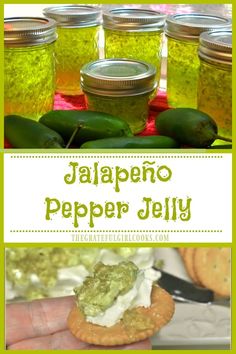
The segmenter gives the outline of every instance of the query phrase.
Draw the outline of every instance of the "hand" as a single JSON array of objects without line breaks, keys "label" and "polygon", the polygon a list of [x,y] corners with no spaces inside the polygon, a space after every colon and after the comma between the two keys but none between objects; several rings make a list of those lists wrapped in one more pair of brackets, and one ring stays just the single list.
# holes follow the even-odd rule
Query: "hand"
[{"label": "hand", "polygon": [[75,350],[114,349],[128,350],[135,349],[151,349],[151,345],[149,340],[138,342],[131,345],[108,347],[90,345],[79,340],[73,336],[67,328],[67,318],[70,311],[74,304],[74,297],[70,296],[66,297],[46,299],[29,302],[10,304],[6,306],[6,341],[7,349],[14,350]]}]

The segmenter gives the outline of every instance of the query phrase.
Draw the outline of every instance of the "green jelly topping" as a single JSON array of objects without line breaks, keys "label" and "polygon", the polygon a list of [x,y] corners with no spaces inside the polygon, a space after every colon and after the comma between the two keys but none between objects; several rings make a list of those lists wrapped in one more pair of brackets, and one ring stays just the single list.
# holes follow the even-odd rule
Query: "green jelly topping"
[{"label": "green jelly topping", "polygon": [[[91,270],[96,262],[99,255],[100,250],[96,248],[10,248],[6,250],[6,277],[15,287],[25,287],[25,291],[24,296],[29,299],[47,297],[50,289],[55,286],[58,279],[58,270],[65,267],[70,267],[78,265],[84,265],[86,269]],[[32,281],[32,275],[37,276],[39,282]]]},{"label": "green jelly topping", "polygon": [[91,61],[99,59],[98,37],[99,35],[100,26],[94,26],[96,27],[78,28],[57,28],[58,38],[56,42],[56,88],[58,92],[69,95],[76,95],[82,93],[80,86],[80,70],[83,65]]},{"label": "green jelly topping", "polygon": [[126,58],[130,59],[141,60],[154,65],[157,70],[157,76],[159,82],[161,62],[162,38],[162,32],[158,31],[146,32],[136,32],[120,31],[116,31],[105,29],[105,58]]},{"label": "green jelly topping", "polygon": [[55,87],[54,44],[49,44],[40,46],[17,48],[5,48],[4,55],[4,115],[19,115],[33,119],[38,120],[41,116],[49,111],[53,109],[53,103]]},{"label": "green jelly topping", "polygon": [[170,38],[168,38],[168,45],[167,68],[167,92],[168,104],[173,107],[197,108],[197,85],[198,79],[199,61],[197,52],[198,48],[198,43],[193,42],[181,41]]},{"label": "green jelly topping", "polygon": [[97,316],[113,305],[114,302],[119,295],[123,295],[132,289],[134,283],[137,277],[138,267],[131,262],[122,262],[117,265],[105,265],[100,262],[95,265],[93,275],[87,277],[84,282],[83,285],[74,289],[77,300],[77,305],[84,314],[86,316]]},{"label": "green jelly topping", "polygon": [[[69,267],[80,266],[84,266],[89,272],[93,270],[94,265],[98,262],[100,256],[100,252],[105,249],[97,248],[44,248],[10,248],[6,249],[6,279],[12,283],[13,290],[20,291],[20,295],[29,300],[34,299],[48,297],[51,290],[56,284],[58,280],[58,270]],[[118,254],[125,259],[137,253],[137,248],[129,248],[124,247],[120,248],[108,249]],[[34,280],[35,276],[37,277],[37,281]]]},{"label": "green jelly topping", "polygon": [[89,110],[108,113],[112,115],[116,116],[126,121],[129,125],[133,134],[139,133],[145,128],[146,122],[148,116],[149,110],[148,104],[150,99],[150,93],[145,94],[136,96],[116,97],[107,97],[95,95],[90,93],[86,93],[86,98],[87,106]]},{"label": "green jelly topping", "polygon": [[[214,119],[217,124],[218,128],[218,134],[227,138],[232,138],[232,75],[231,66],[227,66],[220,64],[215,65],[207,63],[202,61],[200,67],[199,77],[198,96],[198,109],[210,115]],[[222,144],[221,140],[217,140],[213,145]]]}]

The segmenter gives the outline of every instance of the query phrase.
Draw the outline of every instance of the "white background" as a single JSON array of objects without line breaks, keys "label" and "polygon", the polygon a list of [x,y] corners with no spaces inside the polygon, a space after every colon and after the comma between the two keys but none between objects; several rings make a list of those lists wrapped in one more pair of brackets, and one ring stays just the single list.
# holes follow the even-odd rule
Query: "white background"
[{"label": "white background", "polygon": [[[5,242],[71,242],[71,235],[65,232],[25,233],[12,233],[11,230],[71,230],[104,233],[98,230],[137,230],[149,234],[144,230],[222,230],[222,233],[200,233],[196,232],[170,233],[169,242],[231,242],[231,154],[182,154],[190,158],[168,158],[168,156],[182,156],[178,154],[126,154],[127,158],[118,158],[119,155],[111,154],[112,158],[105,154],[42,154],[42,156],[64,156],[64,158],[40,158],[41,154],[23,154],[17,156],[34,156],[30,158],[12,158],[15,154],[5,154],[4,176],[5,190],[4,200],[5,220]],[[91,166],[98,161],[100,166],[107,165],[124,167],[128,169],[132,166],[141,166],[145,160],[155,161],[155,166],[166,165],[171,169],[173,174],[171,180],[165,183],[158,181],[154,184],[145,182],[137,184],[125,182],[121,184],[121,193],[116,193],[112,185],[108,184],[97,185],[76,183],[71,185],[64,184],[64,175],[70,171],[68,164],[72,161],[84,166]],[[95,225],[92,229],[88,224],[88,217],[79,218],[79,228],[75,230],[71,218],[62,218],[61,211],[54,215],[51,221],[45,221],[45,197],[56,198],[61,201],[78,202],[88,204],[91,200],[103,205],[107,201],[116,201],[129,202],[130,210],[120,220],[116,218],[108,219],[104,217],[95,218]],[[142,197],[151,197],[155,201],[163,202],[165,197],[192,198],[191,211],[192,216],[190,221],[166,221],[161,218],[150,218],[146,220],[139,220],[137,216],[137,210],[143,207]],[[222,158],[212,158],[215,156],[222,156]],[[200,157],[191,158],[197,155]]]}]

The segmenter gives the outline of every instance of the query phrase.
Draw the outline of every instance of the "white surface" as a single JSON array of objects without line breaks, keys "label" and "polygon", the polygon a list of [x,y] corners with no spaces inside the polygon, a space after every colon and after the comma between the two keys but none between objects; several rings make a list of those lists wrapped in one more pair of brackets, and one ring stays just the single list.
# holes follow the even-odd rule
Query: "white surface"
[{"label": "white surface", "polygon": [[196,305],[192,304],[187,304],[177,303],[174,316],[171,322],[167,326],[163,327],[159,333],[151,339],[154,346],[164,346],[193,345],[191,346],[203,345],[207,346],[214,345],[230,345],[230,335],[231,331],[230,326],[230,309],[226,307],[217,305],[210,305],[200,304]]},{"label": "white surface", "polygon": [[[162,328],[159,333],[152,338],[152,342],[155,347],[167,346],[170,347],[183,346],[193,347],[202,345],[206,347],[221,346],[219,345],[229,346],[231,339],[231,311],[229,307],[217,305],[181,303],[176,303],[175,312],[173,317],[170,323]],[[159,248],[155,250],[157,260],[161,258],[164,262],[163,270],[168,272],[183,279],[190,281],[190,279],[186,272],[185,268],[180,255],[174,248]]]}]

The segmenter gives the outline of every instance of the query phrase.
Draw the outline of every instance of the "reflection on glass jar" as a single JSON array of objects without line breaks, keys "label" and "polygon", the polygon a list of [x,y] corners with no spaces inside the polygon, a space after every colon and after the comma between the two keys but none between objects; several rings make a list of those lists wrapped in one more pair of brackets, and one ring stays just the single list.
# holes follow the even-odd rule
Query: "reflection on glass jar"
[{"label": "reflection on glass jar", "polygon": [[168,104],[173,107],[182,107],[197,108],[197,88],[199,65],[200,65],[197,52],[199,37],[202,32],[216,30],[227,27],[227,28],[231,28],[231,20],[218,16],[193,13],[191,14],[177,14],[168,17],[166,23],[166,30],[165,32],[168,39],[167,72],[167,92]]},{"label": "reflection on glass jar", "polygon": [[10,18],[4,20],[4,43],[5,47],[4,52],[4,115],[14,114],[19,115],[37,120],[44,114],[52,109],[53,105],[55,86],[54,44],[56,39],[55,26],[55,21],[37,18]]},{"label": "reflection on glass jar", "polygon": [[58,40],[55,47],[56,53],[56,88],[57,92],[67,95],[77,95],[82,93],[80,86],[80,69],[84,64],[98,59],[99,57],[99,48],[98,44],[99,40],[99,35],[101,28],[101,13],[99,8],[90,6],[70,5],[65,6],[57,6],[44,9],[45,16],[52,18],[57,21],[57,26]]},{"label": "reflection on glass jar", "polygon": [[137,60],[141,60],[154,65],[157,71],[157,80],[159,83],[161,64],[162,40],[162,36],[164,25],[165,15],[155,11],[144,9],[119,8],[115,9],[111,9],[103,14],[103,23],[105,38],[105,58],[127,58]]},{"label": "reflection on glass jar", "polygon": [[156,87],[156,71],[154,66],[145,62],[125,59],[105,59],[90,63],[84,66],[81,71],[81,84],[86,97],[87,107],[90,110],[108,113],[125,120],[129,125],[134,134],[141,132],[145,127],[148,114],[148,104]]},{"label": "reflection on glass jar", "polygon": [[103,97],[95,95],[90,93],[86,93],[86,104],[89,110],[108,113],[127,121],[133,133],[137,133],[142,131],[144,129],[148,115],[149,110],[148,105],[150,98],[150,93],[146,94],[137,96],[122,97]]},{"label": "reflection on glass jar", "polygon": [[232,135],[232,32],[228,31],[216,31],[209,33],[205,33],[200,36],[200,45],[199,49],[200,67],[198,89],[198,109],[208,114],[216,121],[218,128],[218,134],[230,139]]}]

